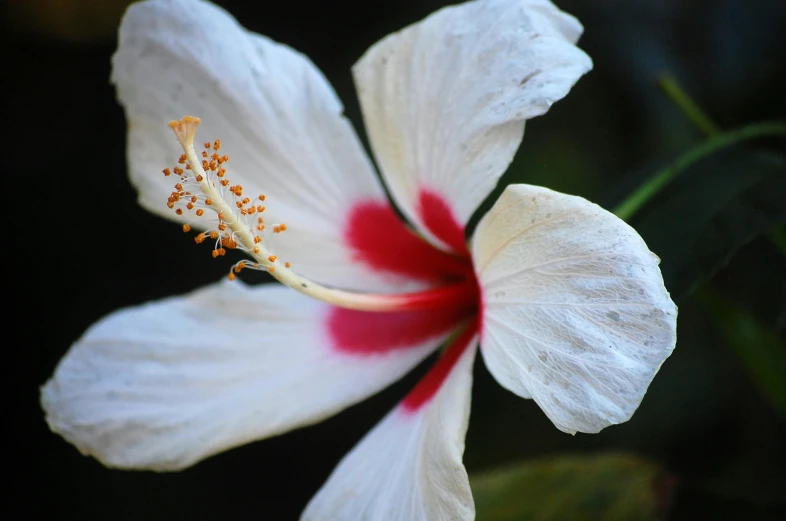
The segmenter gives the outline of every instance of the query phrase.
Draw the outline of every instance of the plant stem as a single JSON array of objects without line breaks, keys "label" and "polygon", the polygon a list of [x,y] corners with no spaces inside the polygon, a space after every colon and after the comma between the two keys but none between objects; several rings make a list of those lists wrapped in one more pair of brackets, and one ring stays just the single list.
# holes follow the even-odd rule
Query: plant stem
[{"label": "plant stem", "polygon": [[679,156],[671,165],[658,172],[611,211],[623,220],[627,220],[679,173],[701,159],[724,147],[740,142],[766,136],[782,137],[786,138],[786,123],[778,122],[763,122],[749,125],[736,130],[717,134]]},{"label": "plant stem", "polygon": [[701,131],[708,136],[713,136],[719,133],[720,129],[707,114],[702,111],[692,98],[688,95],[684,91],[670,74],[664,74],[659,77],[658,82],[661,88],[664,92],[689,120],[693,122]]}]

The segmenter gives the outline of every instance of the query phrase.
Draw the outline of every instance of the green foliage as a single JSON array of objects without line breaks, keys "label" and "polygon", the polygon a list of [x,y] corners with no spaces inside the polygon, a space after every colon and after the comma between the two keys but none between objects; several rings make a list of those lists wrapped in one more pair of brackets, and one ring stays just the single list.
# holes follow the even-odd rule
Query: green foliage
[{"label": "green foliage", "polygon": [[698,295],[717,320],[718,327],[722,330],[725,341],[738,355],[756,383],[781,415],[786,416],[786,364],[786,346],[783,340],[748,313],[741,309],[728,299],[706,287]]},{"label": "green foliage", "polygon": [[631,224],[638,230],[649,246],[661,259],[661,268],[667,287],[675,300],[686,296],[726,265],[737,250],[761,234],[768,232],[786,221],[786,158],[780,155],[735,148],[727,149],[699,161],[675,180],[631,219]]},{"label": "green foliage", "polygon": [[473,475],[470,479],[475,500],[478,521],[644,521],[655,520],[669,493],[669,479],[662,469],[653,462],[628,454],[604,454],[589,456],[565,456],[533,460],[481,474]]}]

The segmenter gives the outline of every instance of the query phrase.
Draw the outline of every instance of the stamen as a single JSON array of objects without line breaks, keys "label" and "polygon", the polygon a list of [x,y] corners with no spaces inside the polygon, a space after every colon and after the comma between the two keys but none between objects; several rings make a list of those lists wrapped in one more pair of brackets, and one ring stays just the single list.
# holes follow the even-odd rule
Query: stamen
[{"label": "stamen", "polygon": [[[209,237],[216,242],[212,254],[214,258],[226,255],[226,249],[239,249],[254,259],[253,263],[242,261],[234,265],[227,276],[231,281],[242,269],[265,270],[280,282],[312,297],[334,305],[351,309],[374,311],[429,309],[464,302],[473,306],[477,298],[477,288],[473,280],[420,293],[388,295],[357,293],[324,287],[293,272],[290,262],[279,263],[278,258],[265,247],[262,235],[266,228],[262,217],[252,217],[265,212],[266,206],[254,205],[258,201],[266,201],[266,195],[260,194],[255,197],[244,196],[242,185],[231,185],[223,165],[229,161],[229,155],[217,155],[222,146],[220,140],[205,142],[199,155],[195,149],[194,140],[200,119],[188,116],[169,123],[184,151],[177,161],[186,168],[176,167],[162,170],[165,177],[175,173],[180,179],[167,201],[167,206],[181,216],[190,211],[204,224],[205,209],[216,215],[215,228],[198,234],[194,240],[199,245]],[[277,223],[271,228],[275,235],[287,230],[287,224]],[[183,224],[183,231],[191,230],[191,224]],[[182,201],[186,203],[184,207],[179,206]]]}]

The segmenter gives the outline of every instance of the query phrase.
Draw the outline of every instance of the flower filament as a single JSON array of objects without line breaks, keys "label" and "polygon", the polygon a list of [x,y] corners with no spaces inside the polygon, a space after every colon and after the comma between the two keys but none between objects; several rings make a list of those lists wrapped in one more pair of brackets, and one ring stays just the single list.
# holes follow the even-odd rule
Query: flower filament
[{"label": "flower filament", "polygon": [[[245,196],[241,185],[231,185],[226,175],[225,163],[229,160],[228,156],[219,154],[221,145],[220,140],[205,143],[202,152],[198,154],[194,144],[195,134],[201,119],[188,116],[169,123],[184,151],[178,160],[179,166],[162,170],[165,176],[175,174],[180,177],[166,204],[180,216],[192,211],[197,217],[203,217],[206,211],[215,212],[217,219],[216,229],[197,234],[195,241],[200,244],[208,239],[214,240],[213,257],[224,256],[229,249],[240,249],[252,258],[254,262],[240,261],[234,265],[228,275],[230,281],[243,269],[266,270],[281,283],[319,300],[344,308],[369,311],[384,311],[430,309],[464,303],[473,306],[477,298],[477,288],[472,280],[415,293],[383,295],[354,292],[326,287],[303,277],[292,271],[290,262],[282,262],[264,246],[263,233],[267,227],[263,218],[265,195],[261,193],[253,198]],[[272,232],[278,234],[287,231],[286,223],[277,223],[272,226]],[[191,224],[183,224],[184,232],[191,232]]]}]

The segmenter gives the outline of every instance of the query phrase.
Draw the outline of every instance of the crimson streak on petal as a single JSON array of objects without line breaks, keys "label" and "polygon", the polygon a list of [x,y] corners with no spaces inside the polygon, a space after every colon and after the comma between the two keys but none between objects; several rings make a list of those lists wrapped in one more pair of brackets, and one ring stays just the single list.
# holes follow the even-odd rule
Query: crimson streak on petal
[{"label": "crimson streak on petal", "polygon": [[[368,356],[421,345],[426,341],[446,334],[477,313],[478,300],[477,285],[470,256],[465,247],[456,254],[451,254],[438,249],[411,231],[397,215],[387,201],[365,200],[351,209],[344,238],[354,252],[355,259],[377,272],[431,283],[432,289],[424,289],[423,297],[446,294],[444,306],[425,310],[416,310],[417,300],[413,300],[413,309],[397,312],[366,312],[332,307],[326,319],[327,332],[335,351],[356,356]],[[441,230],[455,238],[460,237],[463,246],[463,230],[453,218],[448,206],[438,195],[432,194],[428,200],[430,215],[441,223]]]},{"label": "crimson streak on petal", "polygon": [[437,192],[427,189],[421,189],[418,198],[418,211],[423,223],[429,231],[463,257],[470,258],[464,235],[464,227],[458,222],[446,200]]},{"label": "crimson streak on petal", "polygon": [[342,353],[362,356],[380,354],[399,349],[404,349],[418,345],[425,341],[447,333],[459,325],[461,321],[474,314],[474,303],[470,301],[463,306],[459,305],[424,311],[380,312],[372,312],[358,311],[335,307],[331,309],[327,321],[327,327],[334,349]]},{"label": "crimson streak on petal", "polygon": [[427,282],[447,282],[474,277],[469,255],[455,256],[437,249],[410,230],[396,214],[388,202],[370,200],[356,204],[350,212],[344,236],[346,241],[353,251],[356,260],[381,273],[387,273]]},{"label": "crimson streak on petal", "polygon": [[405,412],[412,413],[417,411],[433,398],[461,356],[470,345],[478,332],[478,321],[474,318],[454,340],[445,352],[430,370],[408,394],[401,403],[401,407]]}]

